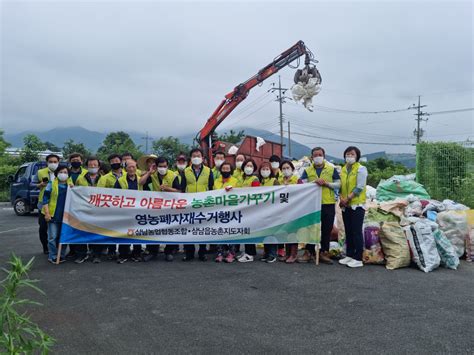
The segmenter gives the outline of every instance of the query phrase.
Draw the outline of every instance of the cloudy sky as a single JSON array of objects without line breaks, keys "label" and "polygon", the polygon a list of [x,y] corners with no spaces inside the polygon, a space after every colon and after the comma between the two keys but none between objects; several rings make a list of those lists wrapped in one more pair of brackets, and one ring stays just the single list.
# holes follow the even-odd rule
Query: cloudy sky
[{"label": "cloudy sky", "polygon": [[[311,146],[318,144],[325,146],[330,153],[338,155],[348,143],[334,140],[355,141],[366,152],[385,150],[391,152],[411,152],[413,147],[365,143],[413,143],[414,110],[386,114],[360,113],[351,111],[379,111],[405,109],[415,103],[419,94],[426,113],[473,107],[473,2],[390,1],[318,2],[193,2],[83,1],[29,2],[1,1],[1,128],[10,133],[31,129],[47,130],[59,126],[79,125],[97,131],[118,130],[149,131],[153,136],[185,134],[198,131],[226,93],[253,75],[280,53],[301,39],[315,53],[323,80],[322,91],[313,102],[320,107],[312,114],[290,100],[284,106],[285,119],[290,121],[294,139]],[[278,104],[267,90],[279,77],[274,76],[252,91],[248,97],[221,126],[221,131],[243,125],[278,132]],[[422,124],[426,139],[459,141],[474,137],[474,111],[429,116],[428,122]],[[280,72],[283,87],[291,87],[294,70],[287,68]]]}]

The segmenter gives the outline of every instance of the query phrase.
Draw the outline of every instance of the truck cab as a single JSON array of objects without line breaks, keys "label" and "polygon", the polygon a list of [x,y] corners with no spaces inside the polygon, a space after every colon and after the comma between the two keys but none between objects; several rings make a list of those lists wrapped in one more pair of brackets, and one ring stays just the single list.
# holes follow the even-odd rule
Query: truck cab
[{"label": "truck cab", "polygon": [[26,215],[37,209],[38,199],[40,189],[36,186],[39,182],[37,176],[38,170],[46,167],[46,162],[33,162],[22,164],[14,175],[9,176],[10,188],[10,200],[16,214],[20,216]]}]

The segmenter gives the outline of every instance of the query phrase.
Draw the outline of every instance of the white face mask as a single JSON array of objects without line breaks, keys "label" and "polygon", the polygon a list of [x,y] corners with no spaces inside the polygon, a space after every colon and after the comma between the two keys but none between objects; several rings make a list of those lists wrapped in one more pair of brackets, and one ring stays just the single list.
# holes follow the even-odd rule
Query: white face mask
[{"label": "white face mask", "polygon": [[53,172],[56,170],[59,164],[57,163],[48,163],[48,169]]},{"label": "white face mask", "polygon": [[321,165],[324,161],[324,157],[318,156],[313,158],[313,162],[317,165]]},{"label": "white face mask", "polygon": [[88,168],[88,172],[93,175],[97,174],[99,169],[97,168]]},{"label": "white face mask", "polygon": [[158,167],[157,170],[160,175],[166,175],[168,169],[164,167]]},{"label": "white face mask", "polygon": [[268,170],[264,169],[266,170],[261,170],[261,173],[262,177],[266,178],[270,176],[271,173],[270,170]]},{"label": "white face mask", "polygon": [[202,162],[202,158],[200,157],[195,157],[191,159],[192,163],[192,164],[196,165],[200,165]]},{"label": "white face mask", "polygon": [[281,163],[276,162],[272,162],[271,165],[272,168],[275,169],[279,168],[280,164]]},{"label": "white face mask", "polygon": [[254,171],[255,170],[251,167],[245,167],[244,170],[245,174],[248,175],[252,175]]},{"label": "white face mask", "polygon": [[292,170],[287,168],[285,169],[283,169],[282,172],[285,177],[291,177],[293,174]]},{"label": "white face mask", "polygon": [[220,160],[219,158],[219,160],[215,160],[215,164],[218,169],[224,162],[224,160]]},{"label": "white face mask", "polygon": [[178,170],[183,171],[186,167],[188,165],[184,164],[177,164],[177,166]]},{"label": "white face mask", "polygon": [[243,164],[243,161],[240,161],[236,162],[236,168],[241,169]]},{"label": "white face mask", "polygon": [[60,173],[56,176],[58,177],[59,181],[64,182],[68,179],[69,175],[66,173]]},{"label": "white face mask", "polygon": [[346,163],[350,165],[354,164],[356,162],[356,158],[351,156],[346,156]]}]

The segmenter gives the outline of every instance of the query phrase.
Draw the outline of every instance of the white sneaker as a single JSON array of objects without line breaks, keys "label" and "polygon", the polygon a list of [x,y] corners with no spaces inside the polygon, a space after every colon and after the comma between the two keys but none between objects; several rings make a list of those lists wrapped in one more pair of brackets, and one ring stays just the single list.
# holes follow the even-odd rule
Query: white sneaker
[{"label": "white sneaker", "polygon": [[243,263],[248,262],[253,262],[254,260],[253,256],[249,255],[245,253],[239,258],[238,257],[238,261]]},{"label": "white sneaker", "polygon": [[339,260],[339,264],[344,265],[346,265],[353,260],[355,260],[350,257],[345,256],[347,257],[344,258]]},{"label": "white sneaker", "polygon": [[347,265],[347,266],[352,268],[363,267],[363,263],[364,262],[357,260],[354,259],[350,261]]}]

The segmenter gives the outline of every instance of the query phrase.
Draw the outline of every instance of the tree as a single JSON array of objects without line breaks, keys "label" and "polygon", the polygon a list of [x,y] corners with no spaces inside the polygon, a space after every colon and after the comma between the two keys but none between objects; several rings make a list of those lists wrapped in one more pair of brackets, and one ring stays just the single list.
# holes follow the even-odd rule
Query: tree
[{"label": "tree", "polygon": [[371,186],[376,187],[381,179],[387,179],[394,175],[405,175],[411,173],[412,171],[403,165],[397,162],[382,157],[369,161],[363,164],[367,167],[368,173],[368,179],[367,183]]},{"label": "tree", "polygon": [[188,145],[180,142],[178,138],[170,136],[166,137],[163,137],[157,140],[153,141],[152,148],[153,153],[159,156],[166,157],[169,161],[173,161],[179,153],[183,152],[187,153],[190,149]]},{"label": "tree", "polygon": [[67,159],[70,154],[75,153],[79,153],[85,158],[91,155],[91,152],[87,149],[83,143],[75,143],[73,139],[69,139],[69,140],[65,142],[62,151],[64,158]]},{"label": "tree", "polygon": [[46,149],[45,145],[36,135],[32,134],[27,134],[23,139],[24,145],[22,151],[20,155],[20,161],[25,162],[38,161],[38,153]]},{"label": "tree", "polygon": [[234,144],[239,143],[245,135],[244,129],[238,132],[235,132],[235,131],[231,129],[230,131],[225,133],[221,135],[217,135],[217,138],[218,140]]},{"label": "tree", "polygon": [[3,136],[4,135],[4,131],[2,130],[0,130],[0,157],[3,157],[5,154],[5,150],[9,147],[12,145],[6,141]]},{"label": "tree", "polygon": [[100,159],[107,162],[107,157],[111,154],[122,154],[126,152],[130,152],[136,160],[143,154],[140,150],[141,146],[137,146],[131,138],[128,133],[121,131],[116,132],[112,132],[107,135],[104,140],[101,147],[98,149],[97,154]]},{"label": "tree", "polygon": [[45,149],[48,150],[49,150],[53,152],[60,152],[61,150],[60,148],[53,143],[48,141],[46,141],[45,143],[44,141]]}]

